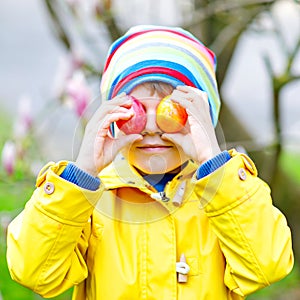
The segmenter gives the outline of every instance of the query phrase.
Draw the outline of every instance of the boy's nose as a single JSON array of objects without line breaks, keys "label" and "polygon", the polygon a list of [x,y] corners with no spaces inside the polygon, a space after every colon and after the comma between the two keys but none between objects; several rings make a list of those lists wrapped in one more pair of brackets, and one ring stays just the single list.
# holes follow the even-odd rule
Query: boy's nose
[{"label": "boy's nose", "polygon": [[148,134],[149,135],[160,134],[161,136],[162,132],[161,129],[157,126],[156,119],[156,111],[150,110],[152,111],[147,111],[147,121],[144,129],[141,134],[144,135]]}]

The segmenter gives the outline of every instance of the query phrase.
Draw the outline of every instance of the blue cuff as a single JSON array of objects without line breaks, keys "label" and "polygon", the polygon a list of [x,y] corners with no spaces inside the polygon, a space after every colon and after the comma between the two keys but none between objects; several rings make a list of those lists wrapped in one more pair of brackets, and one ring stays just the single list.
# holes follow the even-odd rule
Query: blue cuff
[{"label": "blue cuff", "polygon": [[82,170],[73,164],[69,163],[64,170],[60,176],[61,177],[66,180],[75,184],[82,188],[94,191],[98,189],[100,185],[100,180],[98,177],[94,177],[87,173]]},{"label": "blue cuff", "polygon": [[219,154],[211,159],[203,163],[198,169],[196,173],[197,180],[198,179],[200,179],[208,175],[213,172],[217,169],[222,166],[228,161],[232,158],[231,157],[228,151],[224,151]]}]

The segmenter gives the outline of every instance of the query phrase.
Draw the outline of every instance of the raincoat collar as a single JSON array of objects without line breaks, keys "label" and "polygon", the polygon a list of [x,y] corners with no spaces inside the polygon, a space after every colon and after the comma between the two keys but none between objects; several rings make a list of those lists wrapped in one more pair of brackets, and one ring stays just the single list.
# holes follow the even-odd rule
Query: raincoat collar
[{"label": "raincoat collar", "polygon": [[[99,174],[102,183],[105,187],[105,189],[109,190],[118,188],[123,187],[133,187],[138,188],[143,191],[148,193],[147,190],[150,192],[156,191],[138,172],[123,156],[117,158]],[[191,174],[194,174],[198,167],[192,160],[189,160],[184,168],[174,177],[172,181],[179,179],[184,179],[191,176]]]}]

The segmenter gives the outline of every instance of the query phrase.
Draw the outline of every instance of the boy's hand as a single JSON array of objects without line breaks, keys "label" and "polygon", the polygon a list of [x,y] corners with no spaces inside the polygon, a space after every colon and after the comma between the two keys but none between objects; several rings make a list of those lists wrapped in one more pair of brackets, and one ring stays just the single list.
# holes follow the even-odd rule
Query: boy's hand
[{"label": "boy's hand", "polygon": [[128,144],[142,138],[140,134],[123,135],[118,138],[112,137],[110,131],[110,124],[120,119],[126,120],[132,118],[132,112],[128,109],[132,106],[132,101],[125,94],[121,94],[113,99],[102,104],[94,114],[86,126],[84,135],[78,156],[75,162],[76,165],[83,170],[93,176],[97,176],[100,171],[111,162],[122,148]]},{"label": "boy's hand", "polygon": [[186,154],[197,163],[200,164],[210,159],[221,152],[216,136],[214,127],[211,118],[209,105],[206,93],[196,88],[185,86],[178,86],[171,95],[171,100],[175,101],[185,108],[188,115],[188,120],[184,129],[178,133],[170,134],[164,133],[162,138],[169,140],[181,147]]}]

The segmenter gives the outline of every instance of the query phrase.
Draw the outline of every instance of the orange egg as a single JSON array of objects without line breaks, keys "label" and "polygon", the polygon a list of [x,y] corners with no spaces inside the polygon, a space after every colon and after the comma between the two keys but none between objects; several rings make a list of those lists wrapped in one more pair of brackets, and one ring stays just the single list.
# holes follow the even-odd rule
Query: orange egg
[{"label": "orange egg", "polygon": [[157,107],[156,116],[156,120],[157,124],[161,130],[167,133],[174,133],[179,131],[185,126],[188,116],[185,109],[177,103],[171,100],[169,96],[171,95],[167,96],[161,100]]}]

